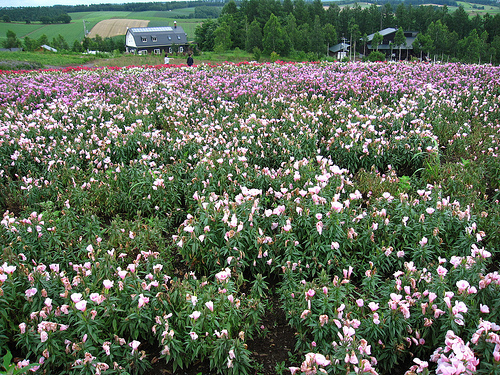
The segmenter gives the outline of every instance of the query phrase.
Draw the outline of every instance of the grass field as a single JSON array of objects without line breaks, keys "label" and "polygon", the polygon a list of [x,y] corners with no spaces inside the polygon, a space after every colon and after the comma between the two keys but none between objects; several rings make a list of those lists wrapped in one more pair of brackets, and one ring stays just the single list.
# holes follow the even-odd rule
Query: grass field
[{"label": "grass field", "polygon": [[114,18],[125,19],[148,20],[151,27],[173,25],[174,21],[185,30],[188,36],[188,40],[193,40],[195,28],[202,20],[196,19],[177,19],[176,16],[185,15],[194,12],[194,7],[172,11],[122,12],[82,12],[70,13],[73,22],[66,24],[44,25],[40,23],[36,23],[28,24],[19,22],[5,23],[0,23],[0,43],[6,39],[6,34],[8,30],[12,30],[21,39],[27,36],[34,39],[38,38],[43,34],[47,35],[49,41],[61,34],[70,45],[76,40],[81,40],[84,36],[83,20],[85,20],[88,32],[97,24],[101,21]]}]

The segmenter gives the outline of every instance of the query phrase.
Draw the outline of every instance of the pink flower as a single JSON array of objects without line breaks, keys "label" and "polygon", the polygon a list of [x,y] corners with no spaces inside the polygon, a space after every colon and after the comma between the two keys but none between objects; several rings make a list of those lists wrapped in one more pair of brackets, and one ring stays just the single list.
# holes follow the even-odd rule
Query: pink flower
[{"label": "pink flower", "polygon": [[357,298],[356,303],[358,307],[362,307],[364,304],[364,303],[363,299],[358,299]]},{"label": "pink flower", "polygon": [[110,347],[111,343],[107,341],[105,342],[104,342],[102,347],[108,357],[110,354]]},{"label": "pink flower", "polygon": [[229,277],[231,276],[231,272],[229,268],[224,269],[226,270],[220,272],[215,275],[216,279],[220,282],[228,282]]},{"label": "pink flower", "polygon": [[322,233],[323,227],[324,226],[322,222],[323,221],[318,221],[316,224],[316,228],[319,235],[323,234]]},{"label": "pink flower", "polygon": [[26,323],[22,322],[24,323],[20,323],[19,325],[20,333],[23,334],[26,332],[26,325],[27,327]]},{"label": "pink flower", "polygon": [[327,316],[329,315],[320,315],[319,317],[319,321],[322,328],[325,325],[323,324],[328,324],[329,317]]},{"label": "pink flower", "polygon": [[26,297],[29,298],[33,296],[37,293],[37,289],[35,288],[31,288],[25,291],[25,293]]},{"label": "pink flower", "polygon": [[439,267],[438,265],[436,272],[437,270],[438,275],[442,277],[445,277],[448,271],[447,269],[440,265]]},{"label": "pink flower", "polygon": [[490,312],[489,307],[486,305],[480,304],[480,312],[482,313],[486,313],[486,314]]},{"label": "pink flower", "polygon": [[71,296],[71,300],[75,303],[77,303],[81,301],[82,295],[81,293],[73,293]]},{"label": "pink flower", "polygon": [[211,301],[209,301],[205,303],[205,306],[212,312],[213,312],[214,306],[213,302]]},{"label": "pink flower", "polygon": [[306,299],[312,298],[315,294],[315,290],[314,289],[310,289],[306,292],[305,293]]},{"label": "pink flower", "polygon": [[59,265],[60,264],[51,264],[49,267],[52,271],[58,273],[60,268]]},{"label": "pink flower", "polygon": [[108,291],[112,286],[113,288],[114,283],[115,282],[107,279],[103,281],[103,285]]},{"label": "pink flower", "polygon": [[306,309],[306,310],[303,311],[301,315],[301,319],[305,319],[307,315],[308,315],[312,312],[311,311]]},{"label": "pink flower", "polygon": [[377,311],[379,307],[379,303],[371,302],[368,305],[368,306],[372,312]]},{"label": "pink flower", "polygon": [[42,343],[47,341],[48,339],[48,333],[46,331],[42,331],[40,334],[40,338]]},{"label": "pink flower", "polygon": [[140,342],[136,340],[133,340],[133,341],[129,343],[129,345],[132,349],[132,355],[133,353],[133,352],[137,350],[140,345]]},{"label": "pink flower", "polygon": [[343,204],[340,202],[334,201],[331,203],[331,207],[333,211],[340,212],[343,208]]},{"label": "pink flower", "polygon": [[201,312],[197,311],[194,311],[193,313],[189,315],[190,318],[196,320],[201,316]]},{"label": "pink flower", "polygon": [[427,244],[428,240],[425,236],[419,241],[419,244],[423,247]]},{"label": "pink flower", "polygon": [[139,295],[138,304],[138,308],[140,308],[149,303],[149,297],[145,297],[142,293]]},{"label": "pink flower", "polygon": [[465,280],[461,280],[456,282],[456,285],[458,289],[458,292],[461,293],[467,290],[470,286],[469,282],[468,282]]},{"label": "pink flower", "polygon": [[80,311],[84,312],[86,309],[87,302],[86,300],[82,300],[75,303],[75,308]]},{"label": "pink flower", "polygon": [[197,340],[198,336],[195,332],[190,332],[189,334],[192,340]]},{"label": "pink flower", "polygon": [[15,266],[8,266],[4,264],[3,269],[3,271],[7,274],[13,274],[15,271],[17,267]]}]

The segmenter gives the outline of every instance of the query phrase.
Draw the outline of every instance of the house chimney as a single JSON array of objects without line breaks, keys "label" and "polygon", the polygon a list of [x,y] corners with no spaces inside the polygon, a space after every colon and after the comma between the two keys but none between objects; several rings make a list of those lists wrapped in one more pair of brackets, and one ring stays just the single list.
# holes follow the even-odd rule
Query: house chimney
[{"label": "house chimney", "polygon": [[175,20],[174,22],[174,28],[178,27],[177,26],[177,24]]}]

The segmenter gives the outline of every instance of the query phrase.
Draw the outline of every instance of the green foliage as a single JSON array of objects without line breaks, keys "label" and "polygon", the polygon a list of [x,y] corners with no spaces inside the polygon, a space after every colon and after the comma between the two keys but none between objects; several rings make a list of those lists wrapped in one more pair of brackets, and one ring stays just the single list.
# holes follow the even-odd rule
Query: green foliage
[{"label": "green foliage", "polygon": [[368,59],[368,60],[372,62],[376,62],[385,61],[386,59],[386,57],[384,53],[377,51],[373,51],[369,54]]}]

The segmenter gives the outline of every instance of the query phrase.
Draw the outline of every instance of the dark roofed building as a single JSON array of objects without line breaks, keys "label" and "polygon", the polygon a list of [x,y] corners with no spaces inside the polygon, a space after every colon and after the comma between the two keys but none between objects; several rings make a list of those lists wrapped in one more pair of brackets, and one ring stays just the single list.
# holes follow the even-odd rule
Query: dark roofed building
[{"label": "dark roofed building", "polygon": [[185,52],[188,47],[187,35],[181,27],[174,24],[174,27],[167,26],[163,27],[128,28],[126,35],[126,51],[131,53],[144,54],[160,54],[166,52]]},{"label": "dark roofed building", "polygon": [[[384,37],[382,43],[378,45],[378,50],[385,53],[386,55],[390,55],[391,51],[399,50],[399,46],[394,45],[394,41],[395,35],[398,29],[392,28],[387,28],[378,32]],[[405,59],[410,55],[413,50],[413,43],[417,36],[418,32],[410,31],[404,31],[404,35],[406,39],[406,44],[403,46],[401,46],[401,50],[404,51],[403,55]],[[372,46],[371,42],[375,34],[374,33],[367,36],[368,43],[367,48],[370,50],[377,50],[377,46]]]}]

